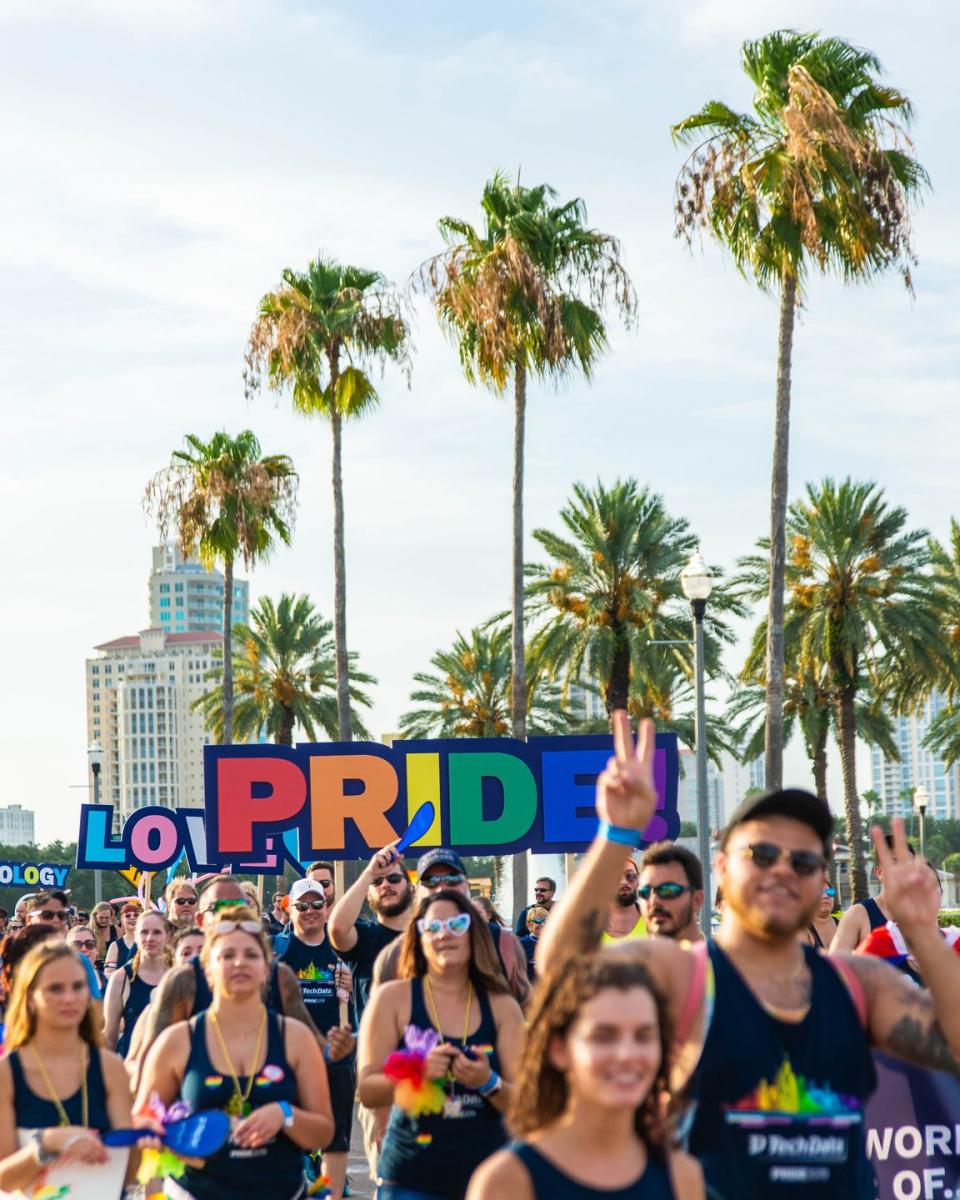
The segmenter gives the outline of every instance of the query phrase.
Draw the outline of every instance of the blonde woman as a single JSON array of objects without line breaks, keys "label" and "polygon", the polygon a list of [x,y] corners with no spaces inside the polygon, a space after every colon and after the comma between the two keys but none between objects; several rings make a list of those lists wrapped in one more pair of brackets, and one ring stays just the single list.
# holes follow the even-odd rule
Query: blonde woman
[{"label": "blonde woman", "polygon": [[104,1003],[106,1044],[122,1057],[126,1057],[130,1049],[133,1032],[139,1016],[148,1006],[154,989],[160,982],[171,964],[170,938],[172,931],[169,923],[160,912],[149,911],[139,915],[135,928],[137,949],[132,959],[113,974],[108,984]]},{"label": "blonde woman", "polygon": [[329,1143],[334,1130],[323,1056],[314,1034],[302,1023],[266,1009],[262,997],[270,966],[270,946],[256,911],[241,905],[208,916],[201,960],[214,997],[208,1010],[167,1029],[152,1046],[146,1058],[136,1108],[141,1109],[155,1092],[166,1106],[180,1098],[196,1112],[220,1108],[234,1116],[234,1126],[229,1142],[199,1169],[190,1166],[179,1180],[164,1180],[164,1195],[176,1200],[297,1200],[306,1195],[302,1156]]},{"label": "blonde woman", "polygon": [[108,978],[120,967],[124,966],[133,956],[136,950],[135,931],[136,923],[141,911],[139,901],[127,901],[121,910],[119,935],[108,947],[104,965],[104,973]]},{"label": "blonde woman", "polygon": [[175,929],[191,926],[195,923],[198,909],[198,893],[196,887],[188,880],[182,878],[171,881],[164,890],[165,913],[168,920]]},{"label": "blonde woman", "polygon": [[118,936],[115,924],[114,910],[108,902],[102,901],[93,906],[88,923],[88,927],[93,935],[96,943],[96,958],[95,967],[101,977],[103,976],[105,960],[109,946]]},{"label": "blonde woman", "polygon": [[[86,972],[77,955],[62,942],[46,942],[32,949],[19,964],[6,1014],[5,1057],[0,1060],[0,1189],[11,1192],[28,1189],[44,1170],[73,1163],[105,1166],[109,1155],[99,1136],[106,1130],[129,1126],[131,1106],[126,1073],[121,1058],[101,1048],[98,1023],[92,1006]],[[18,1149],[18,1128],[33,1131],[28,1144]]]},{"label": "blonde woman", "polygon": [[[170,969],[186,964],[199,955],[203,945],[203,932],[195,925],[182,927],[172,932],[167,948],[171,958]],[[137,1083],[138,1065],[146,1048],[146,1034],[150,1016],[150,1009],[156,994],[155,990],[151,995],[150,1003],[143,1010],[137,1018],[127,1052],[124,1058],[135,1089]]]}]

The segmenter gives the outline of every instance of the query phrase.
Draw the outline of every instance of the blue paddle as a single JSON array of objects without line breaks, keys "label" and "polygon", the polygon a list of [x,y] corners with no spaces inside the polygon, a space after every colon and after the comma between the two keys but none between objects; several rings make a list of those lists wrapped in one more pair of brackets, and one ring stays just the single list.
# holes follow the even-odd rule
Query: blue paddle
[{"label": "blue paddle", "polygon": [[[184,1157],[207,1158],[218,1151],[228,1138],[230,1130],[230,1116],[219,1110],[208,1110],[190,1116],[167,1126],[164,1134],[160,1139],[167,1148]],[[102,1135],[102,1141],[106,1146],[118,1147],[134,1145],[143,1138],[157,1136],[147,1129],[128,1128],[108,1131]]]},{"label": "blue paddle", "polygon": [[417,810],[414,814],[407,829],[395,847],[397,854],[402,857],[407,849],[425,835],[435,820],[435,809],[432,802],[426,800]]}]

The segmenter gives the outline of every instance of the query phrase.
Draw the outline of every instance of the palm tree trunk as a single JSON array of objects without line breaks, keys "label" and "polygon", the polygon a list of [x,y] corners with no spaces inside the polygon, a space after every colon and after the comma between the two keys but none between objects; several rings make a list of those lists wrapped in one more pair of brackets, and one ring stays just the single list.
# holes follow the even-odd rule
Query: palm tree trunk
[{"label": "palm tree trunk", "polygon": [[[341,465],[342,417],[335,402],[332,406],[331,421],[333,448],[332,480],[333,484],[334,519],[335,599],[334,624],[337,683],[338,735],[340,741],[352,740],[346,624],[346,594],[344,516]],[[337,372],[331,369],[331,390],[335,395]]]},{"label": "palm tree trunk", "polygon": [[223,678],[222,682],[223,700],[223,744],[228,745],[233,743],[233,677],[232,644],[233,570],[233,559],[227,556],[224,561],[223,641]]},{"label": "palm tree trunk", "polygon": [[827,748],[828,726],[825,721],[823,730],[818,733],[813,755],[812,762],[816,796],[825,803],[829,804],[827,794]]},{"label": "palm tree trunk", "polygon": [[784,630],[785,527],[788,493],[789,429],[791,389],[790,379],[797,284],[795,274],[785,273],[782,281],[779,329],[773,464],[771,489],[770,580],[766,652],[765,781],[767,788],[782,788],[784,674]]},{"label": "palm tree trunk", "polygon": [[287,746],[292,746],[292,736],[295,722],[293,708],[285,706],[281,720],[275,739],[275,744]]},{"label": "palm tree trunk", "polygon": [[[526,688],[524,634],[523,490],[526,393],[526,364],[518,359],[514,370],[515,410],[512,514],[512,691],[511,701],[513,737],[524,740],[526,733]],[[526,853],[521,852],[513,857],[513,911],[516,915],[527,903],[528,870]]]},{"label": "palm tree trunk", "polygon": [[864,899],[869,895],[863,853],[863,833],[857,789],[855,756],[856,722],[854,709],[855,689],[849,686],[843,686],[837,703],[839,739],[844,790],[846,839],[849,851],[849,869],[853,892],[852,900]]},{"label": "palm tree trunk", "polygon": [[627,636],[621,629],[617,634],[616,645],[605,689],[605,702],[608,715],[617,709],[628,709],[631,656]]}]

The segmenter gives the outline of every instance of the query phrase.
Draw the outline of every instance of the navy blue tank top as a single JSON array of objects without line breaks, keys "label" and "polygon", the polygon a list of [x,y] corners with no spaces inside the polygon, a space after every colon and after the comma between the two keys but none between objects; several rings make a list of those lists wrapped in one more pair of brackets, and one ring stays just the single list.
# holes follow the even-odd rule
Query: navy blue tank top
[{"label": "navy blue tank top", "polygon": [[[197,955],[189,961],[194,970],[195,982],[194,999],[189,1018],[207,1010],[212,1004],[213,996],[203,967]],[[267,1007],[281,1014],[285,1011],[279,984],[277,960],[272,960],[270,967],[270,975],[266,1000]]]},{"label": "navy blue tank top", "polygon": [[135,942],[129,947],[127,945],[123,937],[119,936],[116,940],[117,950],[117,968],[125,966],[127,962],[131,960],[137,951],[137,946]]},{"label": "navy blue tank top", "polygon": [[882,927],[887,923],[887,919],[873,897],[869,897],[864,900],[856,901],[855,903],[862,906],[866,911],[868,918],[871,931]]},{"label": "navy blue tank top", "polygon": [[[8,1055],[13,1079],[14,1105],[17,1127],[30,1129],[56,1127],[60,1120],[56,1107],[49,1099],[39,1096],[29,1087],[22,1067],[19,1048]],[[88,1127],[103,1133],[112,1127],[107,1111],[107,1096],[99,1049],[90,1045],[87,1075]],[[61,1102],[71,1124],[79,1126],[83,1123],[82,1089],[78,1089],[75,1094]]]},{"label": "navy blue tank top", "polygon": [[122,969],[129,982],[128,997],[123,1010],[123,1030],[116,1047],[116,1053],[125,1058],[130,1048],[130,1043],[137,1020],[149,1003],[155,986],[141,979],[139,975],[133,975],[133,962],[128,962]]},{"label": "navy blue tank top", "polygon": [[708,947],[715,983],[713,1012],[701,1057],[690,1085],[696,1105],[689,1137],[689,1150],[701,1161],[708,1186],[725,1200],[761,1197],[767,1200],[811,1194],[822,1200],[874,1200],[874,1176],[865,1154],[863,1108],[877,1081],[869,1045],[846,986],[831,961],[809,946],[802,947],[812,981],[810,1009],[799,1024],[778,1020],[759,1003],[725,953],[712,941]]},{"label": "navy blue tank top", "polygon": [[598,1189],[575,1181],[553,1164],[531,1144],[522,1142],[511,1143],[510,1149],[521,1161],[529,1174],[535,1200],[675,1200],[667,1166],[650,1155],[643,1174],[626,1188]]},{"label": "navy blue tank top", "polygon": [[[449,1200],[460,1200],[465,1194],[470,1177],[478,1165],[508,1141],[500,1114],[485,1098],[453,1081],[444,1082],[448,1098],[442,1113],[414,1117],[393,1106],[378,1165],[380,1177],[385,1182]],[[446,1035],[444,1041],[462,1048],[471,1046],[473,1055],[487,1054],[492,1070],[500,1072],[496,1047],[497,1029],[488,997],[482,990],[477,995],[481,1013],[479,1027],[464,1040]],[[434,1027],[425,1004],[422,979],[411,979],[411,1025],[426,1030]]]},{"label": "navy blue tank top", "polygon": [[[272,1142],[253,1148],[235,1146],[230,1140],[200,1168],[188,1167],[179,1182],[197,1200],[223,1200],[227,1197],[243,1200],[262,1200],[268,1196],[283,1200],[299,1195],[303,1184],[303,1152],[282,1130]],[[232,1076],[217,1071],[211,1060],[207,1043],[207,1013],[200,1013],[191,1024],[190,1051],[179,1097],[189,1104],[193,1112],[226,1108],[235,1092]],[[249,1098],[250,1110],[285,1100],[295,1105],[298,1100],[296,1078],[286,1058],[281,1017],[268,1009],[267,1020],[267,1047],[263,1065],[257,1073]],[[240,1076],[239,1082],[241,1093],[245,1093],[249,1076]]]}]

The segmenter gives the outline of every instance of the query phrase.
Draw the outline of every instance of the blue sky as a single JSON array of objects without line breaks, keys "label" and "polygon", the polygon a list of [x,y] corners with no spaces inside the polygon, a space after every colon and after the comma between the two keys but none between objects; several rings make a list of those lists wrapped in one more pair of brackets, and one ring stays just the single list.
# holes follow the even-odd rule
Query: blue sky
[{"label": "blue sky", "polygon": [[[7,798],[41,809],[40,837],[73,828],[86,772],[83,661],[94,644],[144,626],[151,533],[139,507],[143,485],[187,433],[253,427],[267,451],[290,452],[303,478],[295,544],[253,575],[253,594],[307,591],[324,613],[332,613],[329,431],[266,396],[247,405],[241,382],[243,344],[260,294],[319,251],[382,271],[401,284],[438,245],[436,218],[446,213],[475,218],[482,183],[497,166],[586,199],[591,224],[620,236],[641,304],[636,332],[615,331],[593,384],[530,389],[526,529],[553,525],[573,481],[636,475],[693,524],[711,561],[729,567],[766,527],[777,306],[748,287],[712,245],[692,257],[672,236],[671,191],[680,160],[667,127],[712,96],[745,108],[751,91],[737,64],[739,43],[778,27],[821,29],[871,47],[916,106],[915,143],[935,187],[915,217],[917,299],[911,302],[898,279],[851,291],[832,280],[812,283],[795,340],[792,482],[849,473],[879,480],[918,524],[942,536],[957,502],[958,283],[955,48],[960,11],[935,3],[726,0],[559,0],[485,4],[202,0],[9,0],[0,7],[0,144],[6,169],[0,196],[0,298],[4,431],[0,447],[5,582],[0,607],[8,670],[0,726]],[[509,584],[511,405],[466,384],[428,309],[416,312],[413,386],[388,372],[380,411],[346,435],[349,642],[379,680],[372,728],[395,729],[416,672],[436,649],[507,603]],[[806,779],[802,755],[792,753],[792,777]]]}]

